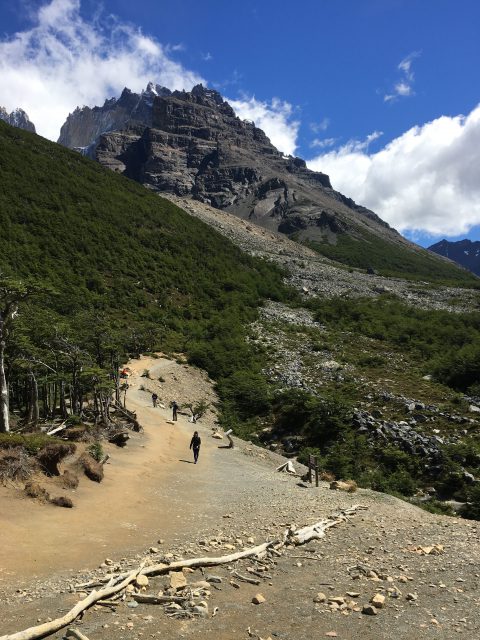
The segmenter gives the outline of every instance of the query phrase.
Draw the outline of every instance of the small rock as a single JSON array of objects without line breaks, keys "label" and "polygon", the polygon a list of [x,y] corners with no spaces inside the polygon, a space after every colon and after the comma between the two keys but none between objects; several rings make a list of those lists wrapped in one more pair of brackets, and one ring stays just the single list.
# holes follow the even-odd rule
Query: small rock
[{"label": "small rock", "polygon": [[377,615],[377,609],[372,605],[364,605],[362,609],[361,613],[365,615]]},{"label": "small rock", "polygon": [[212,575],[207,575],[206,577],[206,581],[209,583],[222,583],[222,578],[218,576]]},{"label": "small rock", "polygon": [[256,605],[258,605],[264,603],[266,600],[264,596],[262,594],[258,593],[252,599],[252,603]]},{"label": "small rock", "polygon": [[187,582],[186,578],[182,571],[171,571],[169,574],[170,587],[176,591],[186,586]]},{"label": "small rock", "polygon": [[137,587],[145,587],[149,585],[149,580],[147,576],[143,575],[140,575],[135,579],[135,583]]},{"label": "small rock", "polygon": [[371,598],[370,602],[378,609],[380,609],[384,607],[385,601],[385,596],[381,594],[377,593]]},{"label": "small rock", "polygon": [[313,599],[314,602],[319,603],[325,602],[326,598],[326,596],[324,593],[320,592],[319,591]]}]

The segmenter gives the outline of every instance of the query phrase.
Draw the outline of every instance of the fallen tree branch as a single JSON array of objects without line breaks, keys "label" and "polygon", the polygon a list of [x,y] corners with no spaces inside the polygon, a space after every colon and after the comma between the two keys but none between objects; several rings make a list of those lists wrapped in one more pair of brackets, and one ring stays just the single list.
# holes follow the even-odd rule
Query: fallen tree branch
[{"label": "fallen tree branch", "polygon": [[286,541],[291,544],[297,545],[301,545],[313,539],[319,539],[325,536],[325,532],[330,528],[336,526],[341,523],[348,521],[349,516],[353,515],[359,510],[366,509],[366,507],[359,505],[354,505],[328,518],[324,519],[312,525],[296,530],[288,530],[286,536]]},{"label": "fallen tree branch", "polygon": [[46,433],[46,435],[51,436],[67,428],[66,423],[66,421],[65,420],[62,424],[51,430]]},{"label": "fallen tree branch", "polygon": [[233,576],[242,581],[247,583],[252,584],[257,586],[261,584],[261,581],[257,579],[251,578],[244,576],[236,571],[233,571],[232,574]]},{"label": "fallen tree branch", "polygon": [[0,637],[0,640],[35,640],[56,632],[74,621],[80,614],[98,601],[108,598],[109,596],[122,590],[129,584],[134,581],[141,572],[144,567],[139,567],[134,571],[130,572],[122,581],[112,585],[108,584],[105,588],[98,591],[93,591],[85,598],[76,604],[65,616],[27,629],[16,633],[7,635]]},{"label": "fallen tree branch", "polygon": [[137,602],[147,604],[152,604],[156,605],[159,604],[172,603],[181,604],[188,601],[188,597],[174,596],[167,595],[165,596],[157,596],[145,594],[132,594],[132,598]]},{"label": "fallen tree branch", "polygon": [[[36,640],[56,632],[72,622],[87,609],[99,601],[105,601],[111,596],[123,590],[140,575],[150,576],[163,575],[172,571],[187,568],[196,568],[228,564],[244,558],[263,556],[269,550],[277,554],[275,547],[280,548],[287,544],[300,545],[312,539],[317,539],[323,537],[328,529],[346,521],[359,510],[367,508],[360,505],[355,505],[331,517],[309,526],[296,530],[288,530],[283,541],[276,539],[261,544],[226,556],[194,558],[187,560],[181,560],[166,564],[162,563],[146,567],[142,564],[139,568],[129,573],[109,576],[101,582],[107,585],[98,591],[93,591],[62,617],[13,634],[1,636],[0,640]],[[131,595],[136,601],[155,604],[161,604],[167,602],[186,601],[181,597],[159,596],[151,596],[140,594]],[[231,574],[240,580],[257,585],[261,581],[243,576],[235,571]],[[170,615],[186,615],[191,616],[196,615],[183,611]],[[77,640],[88,640],[75,634],[76,630],[71,630]],[[87,583],[83,585],[76,585],[77,588],[96,583]]]},{"label": "fallen tree branch", "polygon": [[65,634],[65,638],[74,638],[77,640],[89,640],[87,636],[86,636],[78,630],[74,628],[69,628]]}]

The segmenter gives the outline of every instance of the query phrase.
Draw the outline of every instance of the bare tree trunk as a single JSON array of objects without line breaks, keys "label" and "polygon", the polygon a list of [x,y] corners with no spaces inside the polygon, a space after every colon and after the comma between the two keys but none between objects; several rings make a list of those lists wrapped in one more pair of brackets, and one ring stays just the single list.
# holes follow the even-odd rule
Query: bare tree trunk
[{"label": "bare tree trunk", "polygon": [[60,410],[61,416],[63,420],[67,419],[68,415],[66,404],[65,393],[65,381],[61,380],[59,384],[60,384]]},{"label": "bare tree trunk", "polygon": [[0,432],[5,433],[9,432],[10,429],[9,424],[9,400],[8,387],[5,375],[4,359],[5,343],[2,338],[3,322],[0,314]]},{"label": "bare tree trunk", "polygon": [[57,406],[58,402],[58,384],[57,380],[54,384],[53,389],[52,399],[51,414],[51,418],[55,420]]},{"label": "bare tree trunk", "polygon": [[38,385],[37,380],[34,373],[30,371],[31,381],[31,396],[32,414],[32,418],[33,426],[37,426],[39,419],[39,404],[38,389]]}]

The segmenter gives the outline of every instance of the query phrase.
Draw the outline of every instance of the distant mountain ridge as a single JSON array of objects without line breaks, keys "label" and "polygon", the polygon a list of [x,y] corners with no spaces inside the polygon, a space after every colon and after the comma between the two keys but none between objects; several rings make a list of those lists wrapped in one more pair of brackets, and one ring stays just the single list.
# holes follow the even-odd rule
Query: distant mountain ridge
[{"label": "distant mountain ridge", "polygon": [[26,112],[22,108],[18,108],[14,110],[9,114],[6,109],[0,106],[0,120],[2,120],[13,126],[35,133],[36,133],[35,125],[30,121],[29,117]]},{"label": "distant mountain ridge", "polygon": [[472,241],[468,239],[452,242],[444,239],[439,242],[432,245],[428,249],[437,254],[448,258],[479,276],[480,276],[480,241]]}]

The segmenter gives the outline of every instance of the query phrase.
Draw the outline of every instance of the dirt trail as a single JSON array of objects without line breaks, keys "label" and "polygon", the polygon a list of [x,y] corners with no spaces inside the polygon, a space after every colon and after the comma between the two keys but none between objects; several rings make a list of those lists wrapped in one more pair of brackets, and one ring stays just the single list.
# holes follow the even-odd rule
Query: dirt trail
[{"label": "dirt trail", "polygon": [[[156,390],[166,407],[175,398],[180,404],[206,396],[213,401],[208,379],[201,372],[169,360],[144,358],[131,364],[132,372],[126,405],[136,410],[146,433],[134,435],[125,450],[112,449],[112,461],[100,486],[84,481],[75,499],[76,507],[71,510],[36,505],[27,500],[14,502],[7,491],[0,495],[0,567],[0,635],[25,628],[69,609],[79,598],[67,586],[75,570],[75,583],[106,573],[109,568],[91,572],[108,556],[116,562],[125,556],[124,568],[137,566],[143,557],[158,561],[167,552],[178,558],[218,554],[281,536],[287,526],[310,524],[340,509],[362,502],[368,509],[329,533],[320,542],[289,550],[276,559],[259,585],[230,585],[232,566],[216,567],[214,572],[223,582],[211,585],[210,614],[205,620],[171,620],[160,606],[141,605],[135,610],[126,601],[113,610],[94,606],[78,624],[87,637],[105,640],[139,640],[143,638],[217,640],[253,637],[305,640],[335,636],[341,640],[419,640],[425,638],[448,640],[460,634],[467,639],[480,637],[480,555],[478,523],[431,515],[393,497],[361,489],[353,494],[331,491],[327,483],[307,488],[299,479],[274,472],[282,457],[240,441],[233,451],[218,448],[222,443],[209,437],[212,414],[198,426],[202,439],[200,465],[192,465],[188,447],[192,427],[182,415],[176,425],[169,425],[170,411],[151,407],[150,390]],[[355,597],[355,609],[336,610],[325,603],[316,603],[313,596],[320,591],[329,596]],[[363,615],[360,610],[377,592],[386,595],[386,606],[374,616]],[[425,556],[414,551],[419,546],[442,545],[442,553]],[[151,595],[167,588],[168,579],[156,578],[149,587]],[[147,552],[160,536],[165,542],[154,556]],[[259,591],[267,601],[256,608],[251,599]],[[187,578],[189,583],[206,578],[199,569]],[[360,567],[373,571],[373,576],[353,572]],[[245,562],[237,568],[245,576],[250,562]],[[152,380],[140,377],[149,368]],[[82,579],[77,569],[90,569]],[[52,638],[60,640],[62,631]]]},{"label": "dirt trail", "polygon": [[[210,467],[209,444],[204,437],[201,465],[194,466],[181,461],[192,459],[188,448],[192,427],[182,415],[174,426],[165,422],[171,417],[170,410],[152,407],[149,393],[140,390],[141,384],[154,385],[140,375],[147,368],[156,380],[161,372],[172,365],[172,360],[142,358],[129,364],[132,372],[127,399],[127,407],[136,412],[145,433],[134,434],[124,450],[108,444],[104,448],[112,456],[106,468],[105,477],[100,486],[83,478],[76,491],[71,494],[76,508],[70,510],[39,504],[27,498],[19,501],[17,491],[0,488],[0,520],[2,524],[0,538],[0,586],[7,581],[40,578],[48,574],[80,569],[101,563],[114,549],[116,555],[126,554],[152,544],[159,537],[169,539],[189,518],[190,508],[203,509],[208,498],[200,483],[191,481],[193,477],[208,476]],[[174,509],[175,504],[185,504],[185,509]]]}]

